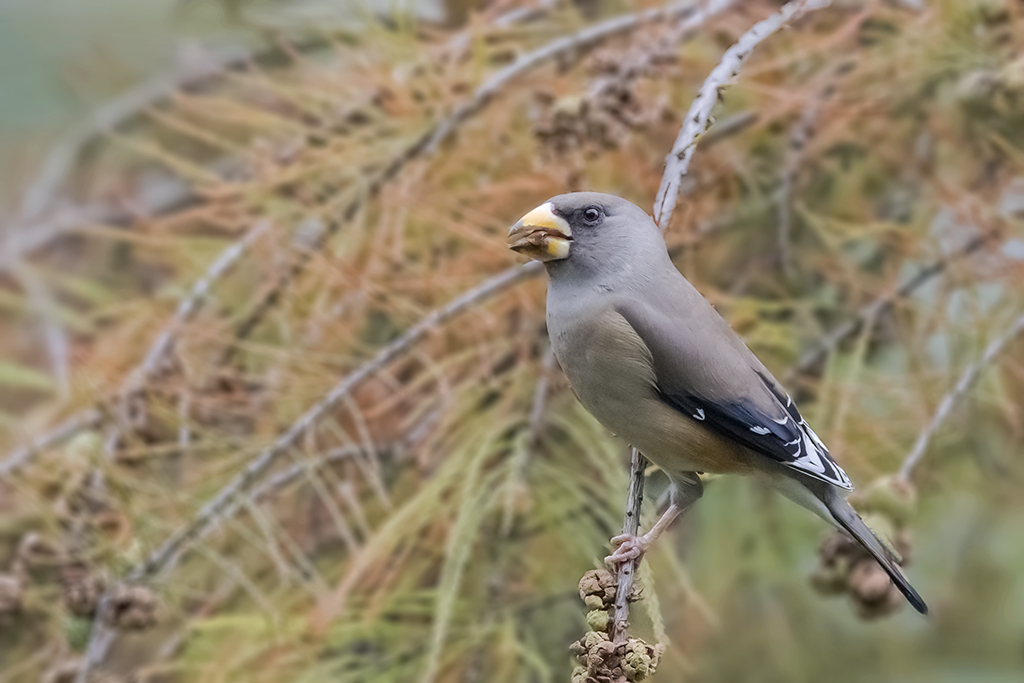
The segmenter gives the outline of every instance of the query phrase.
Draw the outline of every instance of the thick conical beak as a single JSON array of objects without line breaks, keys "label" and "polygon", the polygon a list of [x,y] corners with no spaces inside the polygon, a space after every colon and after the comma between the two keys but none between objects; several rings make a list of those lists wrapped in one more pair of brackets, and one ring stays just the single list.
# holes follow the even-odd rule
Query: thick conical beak
[{"label": "thick conical beak", "polygon": [[565,219],[555,214],[549,201],[529,212],[510,229],[508,236],[509,248],[530,258],[544,262],[568,258],[572,239],[570,225]]}]

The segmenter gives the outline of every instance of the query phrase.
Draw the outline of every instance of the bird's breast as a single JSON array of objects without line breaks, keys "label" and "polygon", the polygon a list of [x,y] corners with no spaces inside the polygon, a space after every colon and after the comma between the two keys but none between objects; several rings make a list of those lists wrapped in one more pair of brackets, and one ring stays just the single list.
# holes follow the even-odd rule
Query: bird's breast
[{"label": "bird's breast", "polygon": [[683,415],[660,399],[652,356],[644,342],[624,318],[611,308],[596,310],[579,307],[553,307],[549,297],[548,326],[553,350],[575,393],[586,409],[607,428],[641,451],[667,472],[735,472],[744,470],[743,463],[747,460],[736,446],[694,420]]}]

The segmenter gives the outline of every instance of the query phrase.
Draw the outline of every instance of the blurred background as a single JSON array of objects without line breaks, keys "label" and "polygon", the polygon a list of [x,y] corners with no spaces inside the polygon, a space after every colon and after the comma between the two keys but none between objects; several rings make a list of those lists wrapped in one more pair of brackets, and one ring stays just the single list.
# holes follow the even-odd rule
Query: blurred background
[{"label": "blurred background", "polygon": [[[548,351],[544,322],[545,275],[523,269],[503,241],[509,224],[552,195],[581,188],[616,193],[650,210],[668,151],[697,89],[737,37],[783,4],[774,0],[687,1],[647,21],[620,21],[657,3],[603,0],[357,2],[322,0],[3,0],[0,12],[0,681],[125,681],[568,682],[575,663],[568,647],[589,629],[576,583],[603,558],[623,519],[629,451],[580,408]],[[643,562],[632,631],[666,647],[654,681],[1011,681],[1024,677],[1024,52],[1024,5],[1016,0],[837,0],[764,41],[719,104],[695,156],[666,238],[675,262],[800,401],[803,413],[859,487],[853,501],[905,554],[906,572],[933,609],[927,619],[906,608],[813,516],[744,479],[720,478]],[[644,519],[653,520],[666,480],[651,468]]]}]

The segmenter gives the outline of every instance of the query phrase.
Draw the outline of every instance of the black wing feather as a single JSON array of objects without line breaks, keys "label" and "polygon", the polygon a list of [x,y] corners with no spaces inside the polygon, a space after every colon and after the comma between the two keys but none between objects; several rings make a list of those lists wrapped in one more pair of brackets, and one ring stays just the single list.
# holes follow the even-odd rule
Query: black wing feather
[{"label": "black wing feather", "polygon": [[781,422],[763,413],[753,402],[741,400],[726,403],[712,401],[694,394],[682,395],[660,391],[662,400],[680,412],[706,424],[709,428],[757,452],[802,471],[809,475],[848,490],[853,488],[849,477],[832,459],[827,449],[803,418],[791,398],[777,391],[773,383],[759,371],[759,376],[767,389],[785,409],[785,416]]}]

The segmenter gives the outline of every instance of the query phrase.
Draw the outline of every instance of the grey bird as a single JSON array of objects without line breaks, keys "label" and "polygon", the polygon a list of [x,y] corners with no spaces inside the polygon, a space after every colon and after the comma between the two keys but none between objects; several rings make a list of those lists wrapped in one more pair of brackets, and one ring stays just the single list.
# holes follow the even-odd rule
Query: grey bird
[{"label": "grey bird", "polygon": [[736,473],[750,475],[848,533],[867,549],[915,609],[925,615],[928,606],[901,573],[894,553],[879,540],[843,497],[853,486],[781,385],[697,290],[674,268],[660,230],[644,211],[627,200],[608,194],[581,192],[557,196],[526,214],[508,233],[509,248],[544,263],[548,273],[547,324],[554,354],[582,405],[606,427],[633,446],[663,470],[673,484],[669,508],[647,534],[612,538],[616,551],[607,559],[612,563],[637,559],[674,518],[703,495],[703,485],[697,473]]}]

